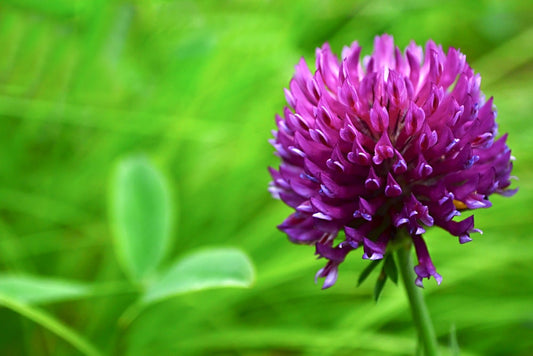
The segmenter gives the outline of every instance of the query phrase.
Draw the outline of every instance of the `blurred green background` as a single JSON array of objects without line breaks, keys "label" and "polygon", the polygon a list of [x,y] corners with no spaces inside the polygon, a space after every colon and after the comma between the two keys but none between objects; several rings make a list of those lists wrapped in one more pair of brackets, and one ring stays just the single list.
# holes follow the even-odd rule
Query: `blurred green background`
[{"label": "blurred green background", "polygon": [[[372,299],[372,280],[356,289],[357,274],[367,265],[355,251],[341,267],[337,285],[323,292],[312,280],[325,261],[316,261],[313,247],[292,245],[275,227],[289,214],[289,209],[269,196],[267,166],[279,164],[269,143],[275,116],[285,106],[283,92],[301,55],[314,65],[314,49],[327,40],[336,53],[357,38],[369,54],[375,34],[390,33],[402,49],[412,39],[422,44],[430,38],[445,46],[460,47],[474,69],[482,74],[482,90],[496,101],[500,133],[509,132],[508,143],[517,159],[514,170],[520,190],[514,198],[493,197],[494,207],[476,213],[477,226],[485,232],[461,247],[455,238],[434,229],[425,238],[436,266],[445,279],[439,288],[433,281],[426,282],[425,292],[441,345],[446,346],[453,326],[463,355],[533,355],[533,240],[529,229],[533,220],[533,125],[530,118],[533,111],[533,3],[526,1],[326,1],[178,1],[144,0],[131,1],[4,0],[0,5],[0,270],[104,283],[124,278],[113,251],[108,213],[109,178],[119,157],[132,153],[146,153],[171,183],[175,211],[172,249],[165,262],[202,246],[235,246],[248,253],[257,267],[256,284],[250,289],[214,289],[173,298],[146,309],[127,330],[118,330],[116,321],[135,296],[128,292],[52,304],[43,308],[93,342],[101,350],[136,355],[411,355],[417,345],[403,289],[387,285],[377,306]],[[76,355],[78,351],[49,331],[3,307],[0,311],[0,354],[5,355]]]}]

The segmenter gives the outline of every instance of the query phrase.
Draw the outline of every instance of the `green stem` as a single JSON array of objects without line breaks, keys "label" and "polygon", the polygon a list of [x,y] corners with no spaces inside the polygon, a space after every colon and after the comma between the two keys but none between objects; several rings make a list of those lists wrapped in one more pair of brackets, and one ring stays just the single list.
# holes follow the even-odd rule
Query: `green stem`
[{"label": "green stem", "polygon": [[407,247],[401,246],[397,251],[400,273],[402,276],[403,283],[406,290],[414,323],[423,346],[425,356],[434,356],[438,355],[438,345],[436,339],[435,333],[428,310],[423,298],[422,289],[415,285],[414,281],[416,277],[413,268],[410,245],[410,243]]},{"label": "green stem", "polygon": [[4,295],[0,295],[0,304],[10,309],[43,326],[69,343],[82,353],[89,356],[98,356],[103,355],[97,349],[81,336],[73,330],[42,310],[32,307],[24,303],[22,303]]}]

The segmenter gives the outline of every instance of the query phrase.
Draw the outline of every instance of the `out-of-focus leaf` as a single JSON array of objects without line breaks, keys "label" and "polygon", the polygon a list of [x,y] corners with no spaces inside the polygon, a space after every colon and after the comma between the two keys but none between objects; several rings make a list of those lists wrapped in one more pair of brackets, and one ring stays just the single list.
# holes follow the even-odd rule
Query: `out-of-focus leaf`
[{"label": "out-of-focus leaf", "polygon": [[396,264],[394,258],[393,254],[388,254],[385,258],[384,264],[383,268],[388,277],[392,280],[394,284],[397,284],[398,280],[398,272]]},{"label": "out-of-focus leaf", "polygon": [[0,294],[4,295],[21,302],[31,304],[42,304],[69,300],[86,297],[92,295],[92,288],[90,285],[74,281],[25,275],[13,275],[5,274],[0,276]]},{"label": "out-of-focus leaf", "polygon": [[378,301],[382,291],[387,279],[387,275],[384,268],[383,268],[376,282],[374,290],[374,299],[376,302]]},{"label": "out-of-focus leaf", "polygon": [[211,249],[195,252],[177,261],[150,286],[148,288],[143,300],[144,303],[152,303],[156,301],[180,294],[212,288],[221,287],[248,287],[253,283],[255,276],[254,268],[248,256],[238,249],[228,248],[220,248],[216,249]]},{"label": "out-of-focus leaf", "polygon": [[368,264],[366,268],[362,271],[358,279],[357,287],[358,286],[360,286],[366,279],[369,275],[379,264],[382,260],[374,260],[369,264]]},{"label": "out-of-focus leaf", "polygon": [[162,176],[144,156],[132,156],[126,158],[119,163],[112,181],[111,196],[111,211],[114,234],[116,253],[126,272],[133,280],[140,281],[155,270],[168,248],[171,222],[170,203],[169,193]]}]

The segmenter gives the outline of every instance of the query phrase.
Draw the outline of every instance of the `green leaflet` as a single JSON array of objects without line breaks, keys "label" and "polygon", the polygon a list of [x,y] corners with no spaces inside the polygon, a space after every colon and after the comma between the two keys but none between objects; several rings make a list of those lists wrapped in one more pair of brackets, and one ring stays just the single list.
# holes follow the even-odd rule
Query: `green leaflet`
[{"label": "green leaflet", "polygon": [[130,156],[119,162],[112,180],[111,193],[111,220],[114,232],[113,237],[115,241],[115,251],[127,275],[135,282],[140,282],[154,272],[168,248],[170,236],[171,218],[171,211],[169,193],[163,177],[155,168],[145,156]]},{"label": "green leaflet", "polygon": [[208,249],[192,253],[177,261],[148,287],[144,296],[142,302],[147,304],[177,295],[210,288],[223,287],[248,287],[253,283],[255,276],[254,269],[250,260],[242,251],[231,248],[220,248],[216,249]]}]

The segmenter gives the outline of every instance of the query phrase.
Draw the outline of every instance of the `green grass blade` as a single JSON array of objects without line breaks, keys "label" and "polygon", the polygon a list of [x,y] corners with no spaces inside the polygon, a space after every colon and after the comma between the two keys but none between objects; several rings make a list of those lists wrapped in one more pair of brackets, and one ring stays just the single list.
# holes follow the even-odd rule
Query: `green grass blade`
[{"label": "green grass blade", "polygon": [[95,348],[92,344],[79,334],[44,311],[33,307],[4,295],[0,294],[0,304],[18,313],[51,331],[72,345],[83,354],[89,356],[99,356],[103,354]]},{"label": "green grass blade", "polygon": [[40,304],[70,300],[82,298],[89,296],[93,294],[92,286],[84,283],[54,278],[49,278],[26,275],[18,275],[2,274],[0,277],[0,294],[28,304]]}]

